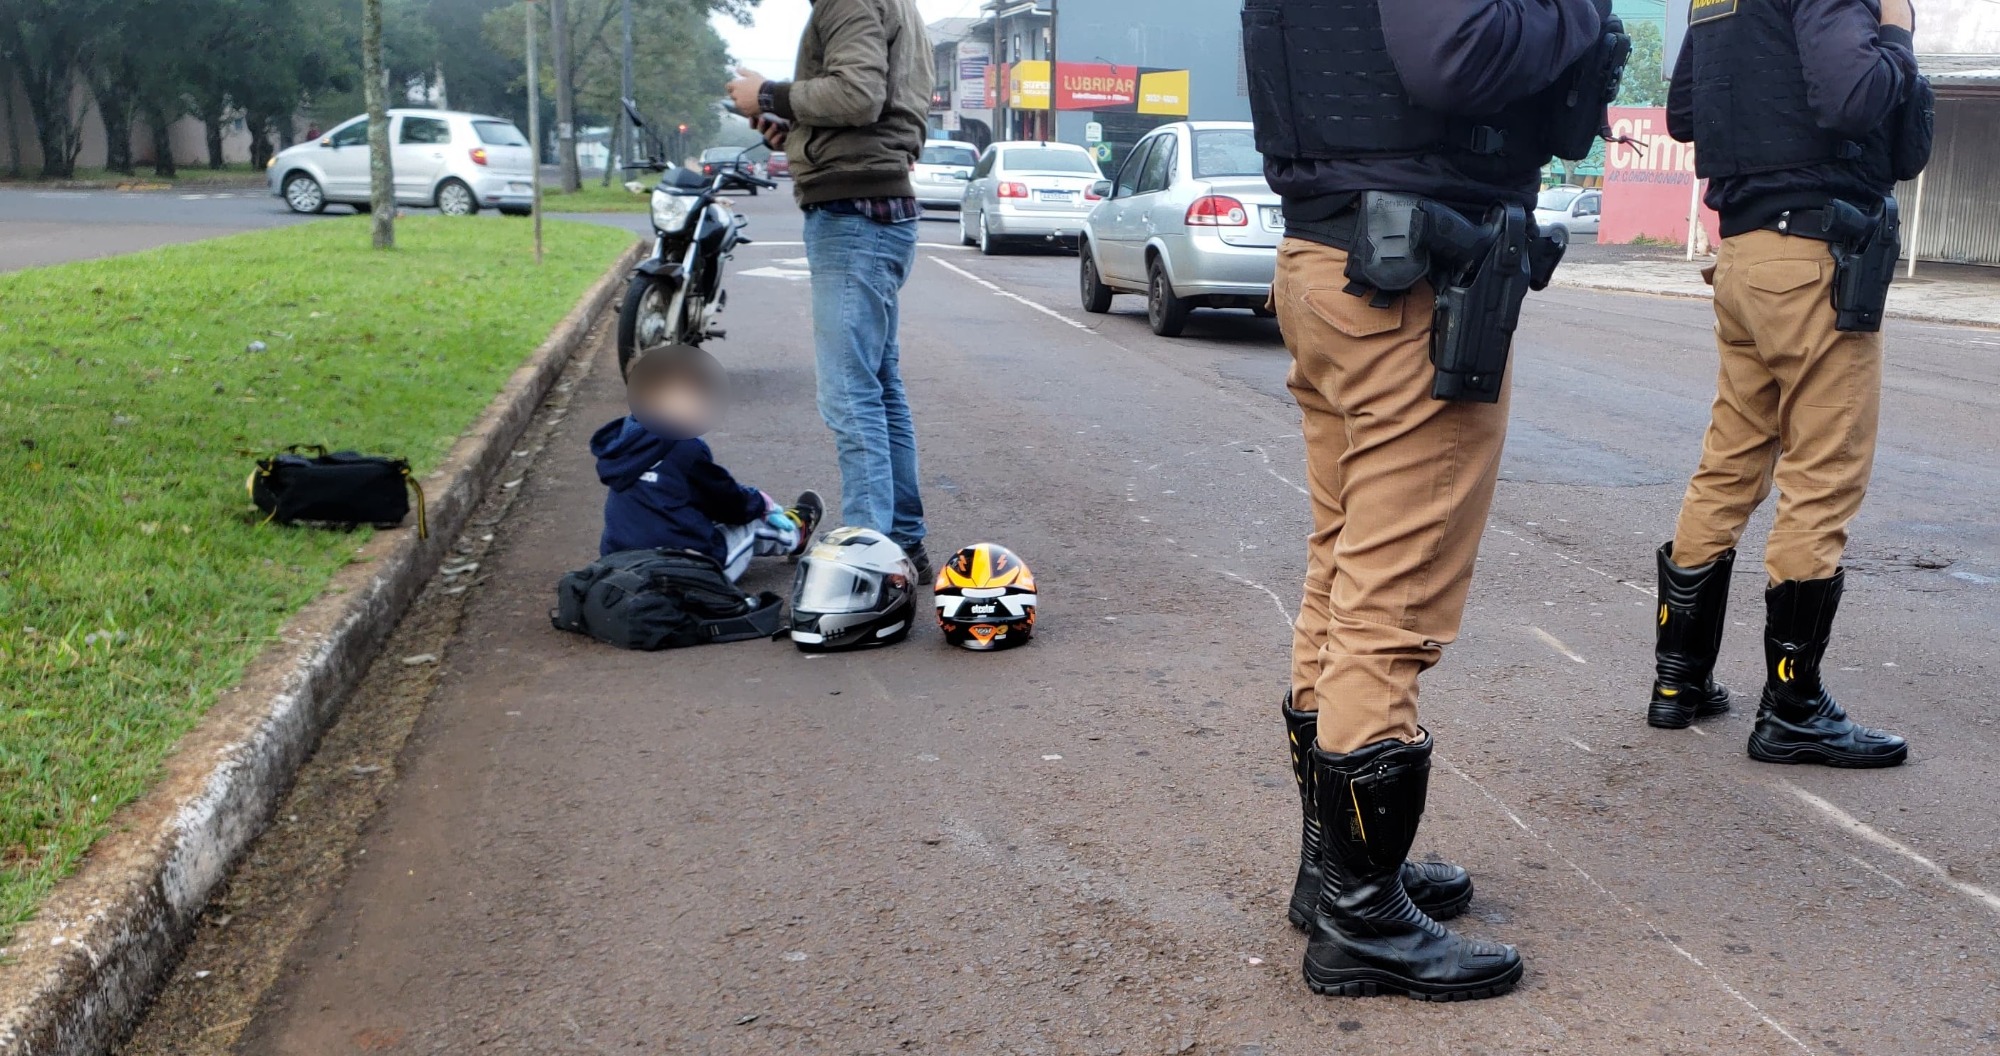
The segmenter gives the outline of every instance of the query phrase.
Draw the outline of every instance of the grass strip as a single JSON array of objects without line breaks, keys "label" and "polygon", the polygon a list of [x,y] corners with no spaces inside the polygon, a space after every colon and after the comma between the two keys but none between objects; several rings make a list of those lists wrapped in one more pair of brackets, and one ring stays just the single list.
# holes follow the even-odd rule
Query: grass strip
[{"label": "grass strip", "polygon": [[595,179],[586,179],[582,188],[577,192],[565,193],[545,187],[543,194],[543,208],[550,213],[627,212],[647,212],[650,208],[650,190],[658,178],[647,176],[642,178],[648,193],[633,193],[616,181],[608,187],[601,186]]},{"label": "grass strip", "polygon": [[404,456],[427,473],[633,236],[601,225],[549,222],[546,264],[535,267],[524,223],[424,216],[398,221],[398,250],[370,250],[367,217],[342,218],[0,276],[0,943],[102,833],[114,812],[146,790],[167,754],[297,609],[319,593],[368,535],[267,526],[250,506],[244,484],[255,457],[298,442]]}]

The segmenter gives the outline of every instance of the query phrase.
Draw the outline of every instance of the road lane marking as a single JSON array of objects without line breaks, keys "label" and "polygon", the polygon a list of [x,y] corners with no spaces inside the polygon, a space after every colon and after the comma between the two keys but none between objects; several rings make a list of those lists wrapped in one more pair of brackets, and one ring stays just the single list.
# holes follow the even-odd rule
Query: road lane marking
[{"label": "road lane marking", "polygon": [[1837,826],[1866,841],[1893,852],[1934,875],[1955,891],[1995,912],[2000,914],[2000,896],[1975,885],[1958,880],[1944,867],[1926,856],[1859,820],[1832,803],[1813,794],[1784,779],[1779,779],[1778,784],[1803,802],[1822,813]]},{"label": "road lane marking", "polygon": [[1612,573],[1594,567],[1553,547],[1541,545],[1513,531],[1489,524],[1489,530],[1510,537],[1529,547],[1541,550],[1563,561],[1573,564],[1601,577],[1621,584],[1650,597],[1657,597],[1656,590]]},{"label": "road lane marking", "polygon": [[1587,660],[1572,650],[1551,633],[1537,626],[1529,626],[1529,630],[1553,650],[1566,657],[1577,664],[1588,664]]},{"label": "road lane marking", "polygon": [[1594,750],[1588,745],[1580,740],[1573,737],[1563,736],[1561,739],[1585,752],[1594,754]]},{"label": "road lane marking", "polygon": [[1223,569],[1212,569],[1217,573],[1237,582],[1262,592],[1271,599],[1289,628],[1295,625],[1296,617],[1274,591],[1260,583]]},{"label": "road lane marking", "polygon": [[1537,841],[1551,854],[1563,862],[1602,896],[1647,930],[1681,957],[1704,971],[1715,985],[1746,1007],[1766,1025],[1788,1040],[1801,1051],[1812,1056],[1814,1050],[1722,977],[1720,973],[1671,938],[1660,926],[1645,918],[1524,822],[1506,804],[1468,773],[1442,756],[1435,756],[1437,763],[1469,784],[1526,834]]},{"label": "road lane marking", "polygon": [[990,281],[940,258],[933,256],[928,259],[941,266],[966,278],[1002,297],[1012,300],[1079,330],[1092,331],[1091,327],[1066,315],[1005,289]]}]

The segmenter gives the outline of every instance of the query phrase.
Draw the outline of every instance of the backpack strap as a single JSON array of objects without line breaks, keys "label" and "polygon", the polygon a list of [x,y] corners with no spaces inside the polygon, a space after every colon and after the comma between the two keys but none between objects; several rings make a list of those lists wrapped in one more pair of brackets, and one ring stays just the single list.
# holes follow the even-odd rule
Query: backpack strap
[{"label": "backpack strap", "polygon": [[757,596],[754,609],[740,616],[706,621],[701,624],[705,642],[723,643],[773,637],[778,632],[782,622],[783,600],[775,593],[766,591]]}]

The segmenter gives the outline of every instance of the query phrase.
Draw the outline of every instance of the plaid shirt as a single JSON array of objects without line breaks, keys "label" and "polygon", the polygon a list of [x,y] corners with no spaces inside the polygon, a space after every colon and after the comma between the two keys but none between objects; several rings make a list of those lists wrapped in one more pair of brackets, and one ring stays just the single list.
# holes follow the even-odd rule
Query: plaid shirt
[{"label": "plaid shirt", "polygon": [[885,197],[881,198],[858,198],[833,200],[810,206],[833,214],[863,216],[877,223],[892,224],[916,220],[922,216],[922,209],[913,197]]}]

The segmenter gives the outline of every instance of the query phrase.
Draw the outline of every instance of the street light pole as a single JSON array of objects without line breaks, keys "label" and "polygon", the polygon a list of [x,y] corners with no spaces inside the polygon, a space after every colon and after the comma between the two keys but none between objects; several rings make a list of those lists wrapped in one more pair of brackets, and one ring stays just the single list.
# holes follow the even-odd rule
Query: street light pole
[{"label": "street light pole", "polygon": [[1057,124],[1058,111],[1057,101],[1060,78],[1057,55],[1058,27],[1058,0],[1050,0],[1050,18],[1048,60],[1050,68],[1049,81],[1049,101],[1047,139],[1059,139]]},{"label": "street light pole", "polygon": [[541,154],[539,82],[535,26],[539,13],[536,0],[526,0],[526,78],[527,84],[529,136],[531,143],[531,208],[536,264],[540,265],[543,259]]},{"label": "street light pole", "polygon": [[[622,45],[621,98],[635,98],[634,76],[634,18],[631,0],[623,0],[622,19],[623,40]],[[620,106],[620,115],[625,132],[623,150],[624,159],[631,162],[639,135]]]}]

